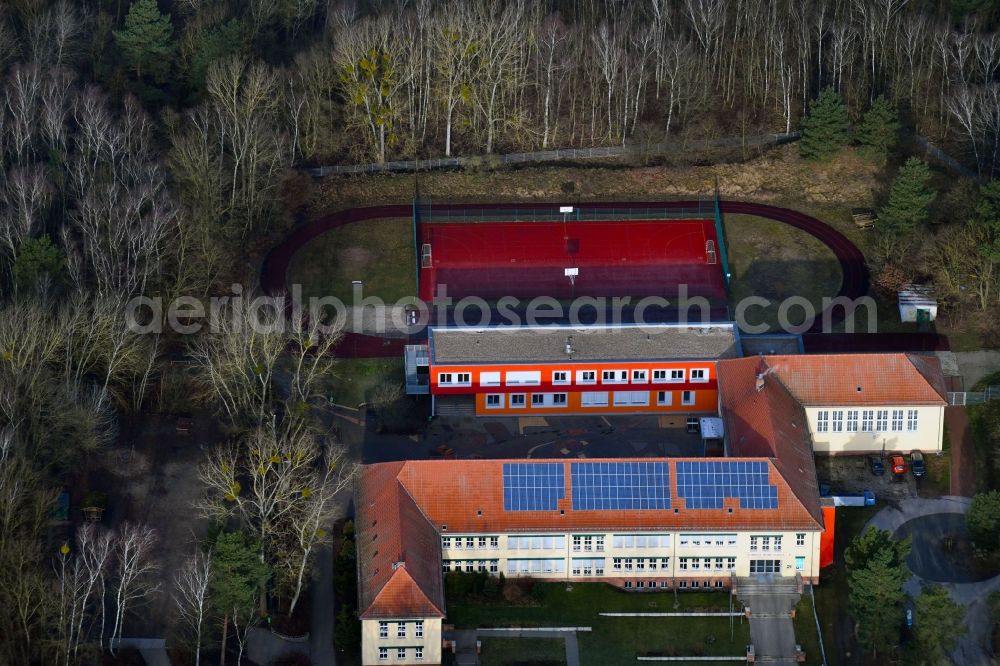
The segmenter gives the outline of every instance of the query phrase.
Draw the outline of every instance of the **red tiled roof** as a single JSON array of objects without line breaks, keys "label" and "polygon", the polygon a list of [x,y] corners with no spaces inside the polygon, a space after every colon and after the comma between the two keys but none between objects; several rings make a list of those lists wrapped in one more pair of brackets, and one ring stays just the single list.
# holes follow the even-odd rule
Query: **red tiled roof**
[{"label": "red tiled roof", "polygon": [[359,480],[356,493],[356,533],[358,557],[360,616],[366,619],[385,617],[444,617],[444,596],[441,572],[441,553],[438,533],[396,478],[405,463],[395,462],[366,467]]},{"label": "red tiled roof", "polygon": [[751,357],[730,361],[720,362],[717,368],[720,386],[720,409],[726,430],[727,454],[741,456],[761,456],[770,457],[791,490],[812,517],[822,525],[822,512],[819,505],[816,472],[808,426],[803,407],[775,375],[766,375],[759,389],[757,377],[767,371],[767,361],[773,357]]},{"label": "red tiled roof", "polygon": [[[797,401],[804,405],[887,405],[946,404],[944,380],[939,361],[936,357],[901,353],[883,354],[845,354],[770,356],[759,357],[766,373],[776,375]],[[739,363],[739,360],[720,361],[720,366],[725,363]]]}]

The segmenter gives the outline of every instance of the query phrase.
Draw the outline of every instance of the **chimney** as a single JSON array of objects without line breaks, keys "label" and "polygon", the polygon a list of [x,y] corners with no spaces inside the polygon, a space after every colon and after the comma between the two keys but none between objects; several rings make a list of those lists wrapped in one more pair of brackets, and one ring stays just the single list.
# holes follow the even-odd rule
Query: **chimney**
[{"label": "chimney", "polygon": [[756,381],[755,385],[758,392],[762,390],[764,386],[765,382],[765,375],[762,373],[758,373],[756,377]]},{"label": "chimney", "polygon": [[565,353],[568,355],[572,355],[573,351],[572,342],[572,336],[567,336],[565,344]]}]

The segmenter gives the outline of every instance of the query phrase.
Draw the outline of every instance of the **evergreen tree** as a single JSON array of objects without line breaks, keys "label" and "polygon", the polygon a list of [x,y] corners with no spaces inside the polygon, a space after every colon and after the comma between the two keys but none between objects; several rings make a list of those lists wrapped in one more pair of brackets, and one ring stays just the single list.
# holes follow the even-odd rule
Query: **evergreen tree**
[{"label": "evergreen tree", "polygon": [[49,235],[44,235],[36,239],[29,238],[23,244],[12,267],[14,282],[18,289],[27,290],[35,287],[41,277],[45,277],[54,282],[59,279],[63,266],[64,260],[60,249],[52,243]]},{"label": "evergreen tree", "polygon": [[894,542],[887,531],[872,528],[863,534],[856,537],[844,553],[848,571],[849,601],[849,611],[856,622],[858,637],[863,646],[874,653],[880,649],[889,648],[899,643],[901,626],[903,622],[904,583],[909,576],[904,560],[910,551],[910,538]]},{"label": "evergreen tree", "polygon": [[800,154],[805,160],[824,161],[829,159],[848,143],[850,124],[846,107],[837,92],[833,88],[829,87],[822,91],[817,98],[810,103],[808,114],[801,120],[801,139],[799,143]]},{"label": "evergreen tree", "polygon": [[880,95],[874,102],[863,118],[857,129],[857,141],[861,146],[863,152],[878,160],[884,162],[888,154],[895,146],[897,139],[897,133],[900,127],[895,110],[889,102]]},{"label": "evergreen tree", "polygon": [[209,65],[216,61],[238,53],[244,48],[246,41],[246,30],[242,22],[236,19],[232,19],[226,23],[204,31],[200,35],[189,66],[189,77],[191,86],[196,93],[200,93],[204,88],[206,76]]},{"label": "evergreen tree", "polygon": [[947,655],[954,647],[959,637],[965,634],[967,629],[964,623],[965,608],[952,599],[948,590],[938,585],[931,585],[924,588],[915,603],[914,632],[921,663],[934,664],[947,663]]},{"label": "evergreen tree", "polygon": [[904,234],[925,223],[929,217],[929,207],[937,195],[928,186],[930,171],[928,165],[917,157],[910,157],[901,167],[891,187],[888,203],[879,212],[879,225],[884,231],[899,236]]},{"label": "evergreen tree", "polygon": [[1000,491],[995,490],[990,492],[980,493],[974,496],[969,511],[965,514],[966,523],[970,536],[977,547],[990,550],[995,549],[1000,545]]},{"label": "evergreen tree", "polygon": [[222,625],[223,664],[229,626],[234,613],[239,613],[244,618],[252,612],[262,585],[270,576],[270,567],[261,561],[260,548],[258,543],[241,532],[225,532],[218,535],[213,548],[212,573],[210,584],[212,606]]},{"label": "evergreen tree", "polygon": [[137,78],[141,80],[144,74],[151,74],[157,82],[163,81],[169,69],[173,46],[171,41],[172,27],[169,15],[160,14],[155,0],[136,0],[129,9],[123,30],[114,32],[116,43],[129,67],[136,72]]}]

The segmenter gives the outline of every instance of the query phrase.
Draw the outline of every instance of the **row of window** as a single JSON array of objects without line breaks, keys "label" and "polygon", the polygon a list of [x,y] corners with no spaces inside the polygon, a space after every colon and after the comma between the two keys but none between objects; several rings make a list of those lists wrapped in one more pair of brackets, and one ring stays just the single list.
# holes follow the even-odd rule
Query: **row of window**
[{"label": "row of window", "polygon": [[[682,581],[678,582],[678,589],[696,588],[703,587],[707,589],[713,586],[712,582],[704,581],[702,585],[699,581]],[[646,581],[639,580],[633,586],[633,581],[624,581],[624,589],[630,589],[634,588],[641,589],[646,588]],[[670,584],[670,580],[660,580],[658,583],[661,589],[669,588]],[[724,588],[724,583],[720,579],[714,582],[714,588]],[[648,582],[648,587],[652,589],[657,587],[657,581],[652,580]]]},{"label": "row of window", "polygon": [[[565,548],[565,536],[557,535],[545,535],[515,536],[507,536],[508,548],[514,550],[530,550],[561,549]],[[620,535],[612,535],[612,547],[617,548],[668,548],[671,544],[671,534],[642,534]],[[443,536],[442,547],[447,550],[473,550],[499,550],[499,536],[459,537]],[[735,547],[737,543],[737,534],[680,534],[679,539],[679,547]],[[604,552],[605,547],[605,535],[572,535],[572,548],[573,552],[590,551]],[[783,537],[779,535],[751,535],[750,540],[750,551],[781,550]],[[796,533],[795,538],[796,546],[801,547],[805,545],[805,533]]]},{"label": "row of window", "polygon": [[[407,651],[411,648],[400,647],[396,648],[395,647],[397,660],[407,660]],[[422,646],[417,646],[413,648],[413,659],[420,662],[424,658]],[[389,648],[385,647],[379,647],[379,660],[389,660]]]},{"label": "row of window", "polygon": [[[859,432],[859,415],[860,417],[860,432],[901,432],[904,428],[904,409],[894,409],[892,410],[820,410],[817,414],[817,432]],[[906,410],[906,430],[912,432],[918,430],[918,409]]]},{"label": "row of window", "polygon": [[499,560],[442,560],[442,566],[443,572],[447,573],[452,571],[459,572],[463,571],[468,572],[487,572],[493,574],[499,573]]},{"label": "row of window", "polygon": [[[652,376],[652,383],[684,383],[686,373],[685,369],[655,369],[651,371],[644,369],[629,370],[623,369],[601,370],[601,384],[647,384]],[[505,383],[508,386],[529,386],[541,384],[541,371],[506,371]],[[471,386],[471,372],[439,372],[437,383],[441,386]],[[479,381],[480,386],[501,386],[501,373],[497,371],[480,372]],[[577,384],[597,384],[597,370],[576,370],[575,379]],[[551,381],[553,385],[572,385],[572,372],[568,370],[552,371]],[[695,368],[690,370],[690,382],[707,382],[709,378],[709,368]]]},{"label": "row of window", "polygon": [[660,569],[665,570],[669,568],[669,558],[612,558],[612,569],[617,572],[623,572],[644,571],[648,570],[653,571]]},{"label": "row of window", "polygon": [[[604,392],[581,392],[581,407],[605,407],[609,405],[609,394],[615,406],[648,406],[654,392],[657,406],[671,406],[673,402],[673,391],[618,391]],[[486,394],[486,408],[503,409],[509,401],[509,408],[525,408],[528,403],[528,394],[501,394]],[[530,399],[532,407],[565,407],[568,403],[568,395],[564,393],[533,393]],[[695,405],[695,391],[686,390],[681,392],[681,404],[686,406]]]},{"label": "row of window", "polygon": [[468,550],[489,548],[494,550],[499,549],[499,536],[464,537],[447,537],[442,537],[442,547],[445,549],[453,549],[460,550],[464,548]]},{"label": "row of window", "polygon": [[565,570],[565,560],[561,559],[510,559],[507,563],[507,574],[512,575],[532,573],[563,573]]},{"label": "row of window", "polygon": [[[403,622],[405,621],[396,622],[396,638],[406,638],[409,623],[414,625],[414,638],[422,638],[424,634],[424,624],[422,620],[418,620],[413,622]],[[389,621],[379,621],[379,639],[387,639],[389,636]]]},{"label": "row of window", "polygon": [[711,557],[697,558],[679,557],[678,568],[681,570],[708,570],[712,569],[717,570],[734,570],[736,566],[736,557]]}]

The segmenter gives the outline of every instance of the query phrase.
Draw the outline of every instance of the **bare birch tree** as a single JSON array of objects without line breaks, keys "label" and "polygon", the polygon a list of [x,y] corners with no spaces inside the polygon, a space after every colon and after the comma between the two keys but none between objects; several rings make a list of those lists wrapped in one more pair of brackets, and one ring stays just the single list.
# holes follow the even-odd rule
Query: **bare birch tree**
[{"label": "bare birch tree", "polygon": [[209,594],[212,566],[211,552],[206,553],[196,550],[190,557],[186,559],[174,577],[174,591],[173,598],[179,615],[183,623],[191,632],[194,645],[195,666],[200,666],[201,649],[203,640],[202,633],[206,617],[210,610]]}]

